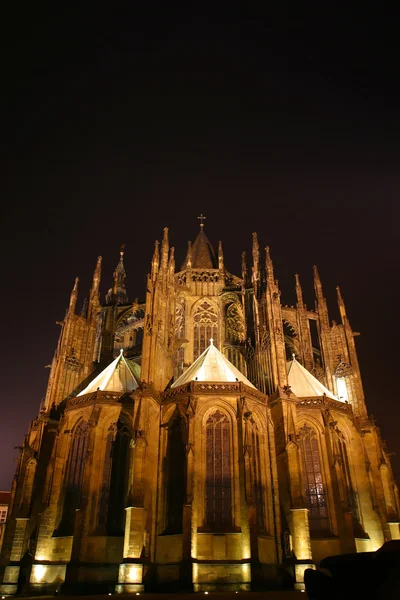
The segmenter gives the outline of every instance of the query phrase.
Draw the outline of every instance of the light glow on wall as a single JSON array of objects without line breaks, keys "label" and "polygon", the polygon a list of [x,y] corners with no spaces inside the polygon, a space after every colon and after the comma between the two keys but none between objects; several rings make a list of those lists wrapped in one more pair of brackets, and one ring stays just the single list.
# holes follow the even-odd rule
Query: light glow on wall
[{"label": "light glow on wall", "polygon": [[138,584],[142,583],[142,578],[143,566],[134,564],[121,564],[119,568],[119,580],[118,578],[119,583],[127,583]]},{"label": "light glow on wall", "polygon": [[43,565],[33,565],[32,568],[31,579],[32,583],[41,583],[45,581],[45,578],[47,570],[47,566]]},{"label": "light glow on wall", "polygon": [[337,393],[339,400],[344,401],[348,401],[348,395],[346,382],[344,378],[338,378],[336,379],[337,387]]}]

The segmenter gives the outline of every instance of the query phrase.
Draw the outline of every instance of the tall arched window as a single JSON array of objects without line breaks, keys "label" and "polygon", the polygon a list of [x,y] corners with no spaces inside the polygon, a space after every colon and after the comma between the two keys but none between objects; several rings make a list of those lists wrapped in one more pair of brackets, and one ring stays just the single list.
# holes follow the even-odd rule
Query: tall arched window
[{"label": "tall arched window", "polygon": [[128,471],[128,462],[130,442],[132,438],[132,432],[128,424],[121,418],[117,424],[117,429],[114,441],[112,445],[112,465],[109,492],[107,515],[107,533],[110,535],[119,535],[123,533],[124,521],[124,517],[127,495]]},{"label": "tall arched window", "polygon": [[75,511],[80,505],[84,468],[88,445],[89,433],[89,427],[87,421],[81,421],[76,427],[74,431],[72,444],[69,457],[69,462],[66,489],[64,503],[63,515],[59,530],[59,535],[71,535],[73,530]]},{"label": "tall arched window", "polygon": [[321,463],[317,435],[315,430],[305,424],[300,430],[300,443],[302,455],[305,495],[306,500],[309,511],[309,523],[311,535],[325,535],[329,533],[329,523],[326,498],[323,482]]},{"label": "tall arched window", "polygon": [[206,508],[206,525],[214,531],[221,531],[228,530],[232,527],[231,452],[230,427],[230,422],[226,414],[217,410],[209,416],[206,423],[206,488],[205,492]]},{"label": "tall arched window", "polygon": [[193,316],[194,336],[194,349],[193,360],[196,360],[208,346],[210,338],[213,338],[215,347],[218,347],[218,316],[216,310],[208,300],[204,300],[197,308]]},{"label": "tall arched window", "polygon": [[252,453],[251,457],[252,473],[253,501],[256,508],[257,520],[257,525],[261,531],[265,530],[265,513],[264,490],[262,478],[261,458],[260,441],[259,431],[256,424],[254,422],[253,425],[251,435],[251,441]]},{"label": "tall arched window", "polygon": [[166,533],[173,534],[182,533],[183,521],[183,507],[185,495],[185,448],[182,436],[181,424],[181,420],[178,415],[168,428],[167,463],[167,472],[168,476],[167,485],[167,522]]},{"label": "tall arched window", "polygon": [[103,526],[107,523],[107,518],[109,502],[109,493],[112,469],[113,453],[113,449],[117,428],[116,422],[109,426],[107,434],[105,448],[105,453],[103,467],[103,471],[102,484],[100,492],[99,512],[98,521],[99,525]]}]

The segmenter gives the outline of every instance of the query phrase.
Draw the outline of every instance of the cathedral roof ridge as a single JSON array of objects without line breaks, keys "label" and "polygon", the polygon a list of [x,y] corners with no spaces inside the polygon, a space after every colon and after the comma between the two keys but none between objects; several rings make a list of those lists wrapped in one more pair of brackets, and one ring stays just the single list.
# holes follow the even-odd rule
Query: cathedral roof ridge
[{"label": "cathedral roof ridge", "polygon": [[288,379],[288,384],[293,392],[298,398],[311,397],[326,396],[334,400],[339,401],[339,399],[303,366],[297,361],[294,354],[292,356],[292,361],[288,361],[287,365]]},{"label": "cathedral roof ridge", "polygon": [[191,381],[222,382],[241,382],[250,387],[256,389],[254,385],[217,349],[211,337],[210,344],[205,350],[189,368],[170,386],[176,388],[185,384]]}]

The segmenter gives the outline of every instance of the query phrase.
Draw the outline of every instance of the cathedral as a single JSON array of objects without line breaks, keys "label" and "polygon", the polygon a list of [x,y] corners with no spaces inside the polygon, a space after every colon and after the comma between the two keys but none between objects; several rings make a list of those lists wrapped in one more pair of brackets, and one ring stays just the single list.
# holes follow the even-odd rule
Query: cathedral
[{"label": "cathedral", "polygon": [[305,306],[299,275],[294,278],[297,301],[295,306],[284,306],[269,249],[260,250],[257,235],[253,234],[251,258],[242,253],[240,277],[226,270],[222,244],[215,248],[206,236],[203,215],[196,239],[188,245],[185,262],[177,269],[167,227],[155,245],[144,301],[128,300],[123,246],[111,286],[103,301],[99,293],[102,259],[98,257],[88,301],[77,311],[78,278],[73,286],[50,371],[46,394],[22,444],[15,475],[0,561],[0,594],[137,593],[148,590],[233,591],[288,587],[304,590],[304,571],[330,555],[377,550],[386,540],[399,539],[399,497],[386,447],[373,420],[368,415],[353,332],[339,287],[336,291],[341,323],[331,322],[318,268],[314,267],[315,308]]}]

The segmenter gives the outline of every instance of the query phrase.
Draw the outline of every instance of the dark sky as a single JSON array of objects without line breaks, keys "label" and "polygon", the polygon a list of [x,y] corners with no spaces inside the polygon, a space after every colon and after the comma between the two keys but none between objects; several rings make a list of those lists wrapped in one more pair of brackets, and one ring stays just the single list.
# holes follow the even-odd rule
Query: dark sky
[{"label": "dark sky", "polygon": [[400,183],[399,156],[400,113],[398,20],[381,6],[363,13],[347,5],[290,11],[284,8],[259,15],[246,8],[250,3],[187,3],[188,9],[164,2],[82,3],[77,8],[53,3],[19,4],[2,16],[1,118],[2,124],[1,333],[0,490],[9,488],[14,470],[14,446],[19,445],[44,396],[49,371],[44,368],[51,361],[60,330],[55,322],[63,318],[75,276],[81,277],[80,303],[88,293],[97,255],[104,256],[102,293],[109,289],[120,243],[125,241],[129,296],[143,298],[154,241],[168,225],[179,263],[183,258],[188,240],[196,236],[200,211],[207,215],[206,232],[212,242],[223,241],[227,268],[240,275],[241,250],[251,250],[251,232],[258,231],[261,246],[270,244],[284,304],[294,304],[294,273],[300,273],[306,301],[313,308],[312,264],[318,264],[332,318],[338,320],[334,286],[340,284],[353,328],[361,333],[357,345],[369,411],[374,414],[388,443],[400,479],[399,393],[398,288],[399,258],[398,239]]}]

